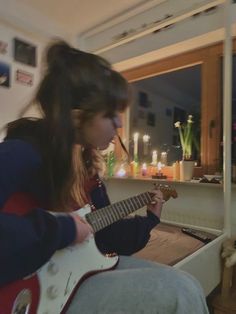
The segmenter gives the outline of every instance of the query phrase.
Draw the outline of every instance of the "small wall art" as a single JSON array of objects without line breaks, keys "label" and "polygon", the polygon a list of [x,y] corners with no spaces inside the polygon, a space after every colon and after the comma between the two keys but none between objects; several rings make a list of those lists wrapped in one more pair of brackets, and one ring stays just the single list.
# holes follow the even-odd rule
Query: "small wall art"
[{"label": "small wall art", "polygon": [[21,40],[22,39],[14,38],[14,60],[30,66],[36,67],[36,46]]},{"label": "small wall art", "polygon": [[0,54],[4,55],[5,53],[6,55],[7,51],[8,43],[1,40],[0,41]]},{"label": "small wall art", "polygon": [[16,69],[16,74],[15,76],[16,82],[20,83],[24,85],[32,86],[33,84],[33,74],[25,71],[23,71],[19,69],[17,71]]},{"label": "small wall art", "polygon": [[145,92],[140,91],[139,94],[139,106],[144,108],[148,108],[149,106],[148,94]]},{"label": "small wall art", "polygon": [[147,114],[147,125],[154,127],[156,124],[156,120],[155,113],[149,112]]},{"label": "small wall art", "polygon": [[0,86],[3,87],[9,88],[10,86],[10,65],[6,63],[0,61]]}]

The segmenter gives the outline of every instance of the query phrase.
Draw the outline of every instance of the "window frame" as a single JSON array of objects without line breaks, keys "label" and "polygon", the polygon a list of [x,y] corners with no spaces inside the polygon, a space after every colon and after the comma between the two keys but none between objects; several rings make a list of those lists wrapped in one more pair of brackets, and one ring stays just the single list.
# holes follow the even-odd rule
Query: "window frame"
[{"label": "window frame", "polygon": [[[220,151],[223,118],[222,120],[222,110],[221,101],[222,97],[221,93],[222,89],[222,81],[221,58],[223,55],[223,43],[221,42],[216,44],[180,54],[156,61],[137,67],[126,70],[121,72],[124,77],[130,82],[134,82],[143,79],[151,77],[192,66],[197,65],[201,65],[201,132],[200,155],[201,165],[203,173],[213,174],[221,169],[221,155]],[[129,123],[126,117],[122,133],[128,135]],[[236,41],[234,38],[233,45],[233,53],[236,53]]]}]

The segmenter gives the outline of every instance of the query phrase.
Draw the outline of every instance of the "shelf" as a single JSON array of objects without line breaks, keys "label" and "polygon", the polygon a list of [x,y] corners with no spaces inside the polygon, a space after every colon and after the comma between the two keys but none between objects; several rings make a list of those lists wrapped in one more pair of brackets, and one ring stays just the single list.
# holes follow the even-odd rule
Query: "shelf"
[{"label": "shelf", "polygon": [[[156,182],[161,184],[176,185],[180,185],[193,186],[202,187],[209,188],[207,187],[218,188],[222,188],[223,190],[223,184],[207,183],[202,183],[190,181],[176,181],[165,179],[155,179],[143,177],[139,177],[135,178],[131,177],[109,177],[105,178],[105,181],[113,180],[128,181],[133,181],[135,182],[140,181],[138,182],[147,181]],[[236,189],[236,184],[232,184],[232,188]]]}]

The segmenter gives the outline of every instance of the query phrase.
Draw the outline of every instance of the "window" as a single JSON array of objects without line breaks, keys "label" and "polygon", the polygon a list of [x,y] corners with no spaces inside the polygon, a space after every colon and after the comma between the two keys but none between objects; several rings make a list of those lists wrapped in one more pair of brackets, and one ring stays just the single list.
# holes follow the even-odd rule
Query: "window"
[{"label": "window", "polygon": [[[223,52],[223,46],[222,43],[211,46],[179,55],[149,64],[132,69],[123,72],[123,75],[131,82],[136,82],[148,78],[173,71],[199,65],[201,66],[201,101],[200,108],[201,116],[200,129],[201,133],[200,146],[200,157],[201,165],[203,169],[203,173],[213,174],[221,169],[221,141],[222,119],[221,96],[221,59]],[[236,52],[236,41],[234,41],[234,52]]]},{"label": "window", "polygon": [[[134,95],[134,101],[130,109],[130,140],[135,132],[139,132],[141,140],[139,143],[139,159],[147,162],[151,162],[151,151],[156,150],[158,154],[158,160],[161,156],[161,152],[167,153],[167,162],[170,166],[177,160],[182,160],[182,152],[177,128],[173,124],[178,121],[185,124],[189,114],[193,115],[194,122],[193,127],[196,139],[200,143],[200,125],[201,103],[201,64],[190,67],[173,71],[137,81],[131,83]],[[200,157],[200,150],[193,149],[193,160],[199,161]],[[145,134],[149,135],[150,139],[147,146],[143,144],[142,139]],[[131,157],[133,152],[133,141],[131,139],[130,147]]]}]

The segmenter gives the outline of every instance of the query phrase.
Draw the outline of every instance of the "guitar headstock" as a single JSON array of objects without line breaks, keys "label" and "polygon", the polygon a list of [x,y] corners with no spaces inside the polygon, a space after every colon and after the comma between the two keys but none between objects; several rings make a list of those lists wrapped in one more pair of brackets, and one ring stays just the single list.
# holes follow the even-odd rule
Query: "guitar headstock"
[{"label": "guitar headstock", "polygon": [[178,195],[176,189],[166,184],[155,184],[155,188],[160,190],[161,191],[163,195],[163,199],[166,201],[170,199],[171,197],[175,199],[176,197],[177,199]]}]

